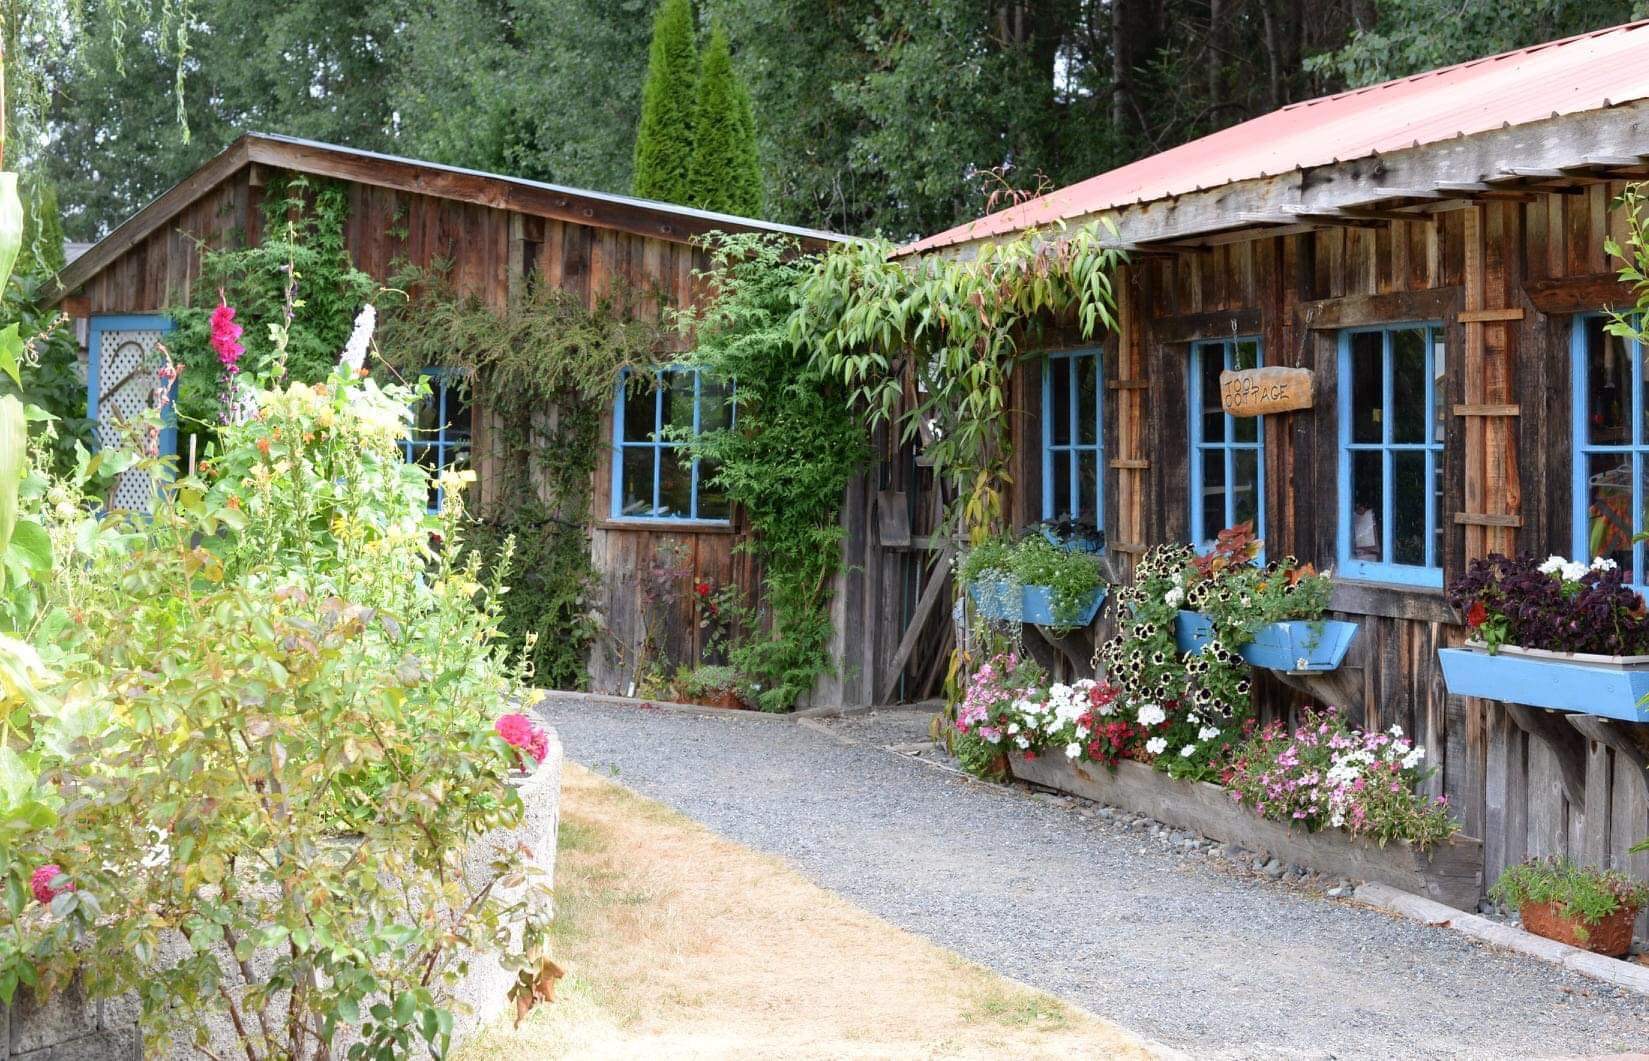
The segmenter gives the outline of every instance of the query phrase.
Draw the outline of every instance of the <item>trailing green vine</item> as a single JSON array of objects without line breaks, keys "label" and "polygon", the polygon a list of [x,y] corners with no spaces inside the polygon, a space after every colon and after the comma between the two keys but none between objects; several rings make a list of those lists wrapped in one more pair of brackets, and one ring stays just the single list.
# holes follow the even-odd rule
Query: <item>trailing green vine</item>
[{"label": "trailing green vine", "polygon": [[864,409],[871,424],[897,424],[906,440],[922,435],[925,454],[954,488],[961,505],[949,518],[976,543],[1001,527],[1003,488],[1010,482],[1009,383],[1017,362],[1040,351],[1039,339],[1051,324],[1073,328],[1084,340],[1116,327],[1113,274],[1124,255],[1101,243],[1110,229],[1091,223],[1071,232],[1030,229],[1008,242],[979,244],[972,257],[894,258],[895,246],[884,241],[856,242],[833,247],[817,270],[804,279],[789,327],[792,340],[810,351],[817,371],[846,388],[848,398]]},{"label": "trailing green vine", "polygon": [[501,500],[480,510],[469,541],[489,575],[507,556],[512,541],[510,592],[502,598],[501,628],[544,686],[576,689],[588,684],[588,651],[603,625],[595,604],[596,574],[590,558],[591,486],[598,456],[602,451],[601,416],[621,369],[658,364],[668,348],[666,327],[638,315],[639,297],[628,289],[614,288],[588,309],[576,295],[530,280],[501,311],[453,288],[447,269],[408,269],[391,278],[392,287],[417,293],[415,298],[387,310],[379,326],[378,343],[388,362],[405,376],[436,369],[485,409],[489,418],[488,449],[474,458],[487,461],[489,488]]},{"label": "trailing green vine", "polygon": [[731,665],[758,687],[757,702],[765,710],[786,710],[836,665],[830,656],[830,589],[841,560],[840,503],[849,480],[870,456],[864,428],[849,404],[845,386],[815,363],[788,332],[796,291],[816,271],[817,259],[800,255],[793,240],[745,234],[712,236],[707,244],[712,266],[705,275],[717,296],[703,308],[676,313],[677,325],[695,335],[696,349],[685,360],[716,379],[736,381],[734,422],[724,430],[676,436],[713,472],[714,480],[745,513],[753,535],[742,544],[761,563],[765,616],[748,625],[730,650]]},{"label": "trailing green vine", "polygon": [[222,300],[235,308],[246,352],[240,364],[241,373],[256,377],[273,370],[280,355],[278,335],[285,334],[285,375],[308,384],[327,379],[363,305],[378,300],[381,288],[371,276],[355,268],[344,242],[349,200],[344,184],[281,173],[270,178],[262,205],[264,238],[254,246],[222,250],[200,246],[201,270],[192,287],[190,304],[168,310],[174,328],[166,344],[184,370],[178,378],[180,433],[209,432],[222,416],[223,376],[209,341],[211,312]]}]

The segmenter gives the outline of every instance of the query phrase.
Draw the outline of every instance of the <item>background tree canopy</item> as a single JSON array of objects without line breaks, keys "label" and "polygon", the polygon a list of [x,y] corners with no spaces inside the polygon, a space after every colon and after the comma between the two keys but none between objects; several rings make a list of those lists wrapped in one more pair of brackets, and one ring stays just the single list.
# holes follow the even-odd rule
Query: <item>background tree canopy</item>
[{"label": "background tree canopy", "polygon": [[[776,220],[901,238],[937,230],[983,212],[992,170],[1019,188],[1066,184],[1303,98],[1630,20],[1645,12],[1647,0],[1511,0],[1491,5],[1448,0],[776,0],[697,0],[693,14],[702,37],[714,21],[726,28],[738,77],[748,86],[760,139],[765,213]],[[247,129],[281,132],[614,192],[629,191],[655,0],[243,0],[192,0],[182,107],[193,135],[185,142],[175,134],[177,35],[129,34],[117,63],[107,27],[133,0],[84,0],[84,46],[44,55],[43,135],[24,149],[57,187],[69,237],[87,240],[105,231]]]}]

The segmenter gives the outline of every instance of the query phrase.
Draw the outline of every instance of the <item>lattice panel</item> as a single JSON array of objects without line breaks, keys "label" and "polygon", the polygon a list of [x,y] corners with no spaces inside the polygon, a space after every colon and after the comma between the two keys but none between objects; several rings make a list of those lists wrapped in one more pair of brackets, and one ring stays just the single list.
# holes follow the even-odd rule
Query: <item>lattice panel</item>
[{"label": "lattice panel", "polygon": [[[95,430],[98,444],[103,447],[135,445],[136,419],[146,410],[153,407],[160,382],[156,374],[161,362],[154,350],[164,334],[156,329],[101,331],[96,355],[98,359],[98,412]],[[121,474],[111,497],[111,507],[148,512],[152,490],[148,474],[133,470]]]}]

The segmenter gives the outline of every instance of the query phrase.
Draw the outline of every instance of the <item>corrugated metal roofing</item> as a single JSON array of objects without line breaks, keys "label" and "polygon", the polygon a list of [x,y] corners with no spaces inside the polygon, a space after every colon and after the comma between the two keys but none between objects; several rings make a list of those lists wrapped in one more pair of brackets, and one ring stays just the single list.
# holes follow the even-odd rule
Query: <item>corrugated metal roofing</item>
[{"label": "corrugated metal roofing", "polygon": [[1257,178],[1439,142],[1456,137],[1649,98],[1649,19],[1295,104],[924,239],[903,248],[902,253],[914,253]]}]

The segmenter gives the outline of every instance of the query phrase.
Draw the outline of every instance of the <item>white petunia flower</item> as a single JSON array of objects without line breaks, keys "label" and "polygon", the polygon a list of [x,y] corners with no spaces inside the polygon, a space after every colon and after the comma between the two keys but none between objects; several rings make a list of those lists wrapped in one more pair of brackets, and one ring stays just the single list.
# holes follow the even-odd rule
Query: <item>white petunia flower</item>
[{"label": "white petunia flower", "polygon": [[1404,769],[1411,769],[1417,766],[1424,757],[1426,751],[1421,747],[1416,747],[1403,757],[1401,764]]},{"label": "white petunia flower", "polygon": [[1164,711],[1158,704],[1146,704],[1139,709],[1137,716],[1138,723],[1143,726],[1150,726],[1162,723],[1167,718]]},{"label": "white petunia flower", "polygon": [[1198,739],[1204,741],[1212,739],[1220,735],[1220,731],[1217,727],[1209,726],[1204,726],[1198,730]]},{"label": "white petunia flower", "polygon": [[1153,755],[1160,755],[1166,750],[1167,744],[1164,738],[1158,737],[1147,740],[1146,747],[1147,752]]},{"label": "white petunia flower", "polygon": [[1539,565],[1538,569],[1540,573],[1550,575],[1557,574],[1567,562],[1565,558],[1554,554],[1549,556],[1546,560]]},{"label": "white petunia flower", "polygon": [[1176,587],[1171,589],[1164,594],[1164,602],[1171,607],[1177,607],[1183,602],[1185,594],[1182,589]]},{"label": "white petunia flower", "polygon": [[1017,722],[1013,722],[1008,725],[1007,730],[1010,735],[1015,735],[1021,733],[1021,725]]},{"label": "white petunia flower", "polygon": [[1614,559],[1600,556],[1594,558],[1590,566],[1591,570],[1601,572],[1612,571],[1618,569],[1618,564]]},{"label": "white petunia flower", "polygon": [[1588,566],[1577,561],[1564,563],[1561,567],[1560,573],[1563,580],[1571,582],[1577,582],[1588,573]]},{"label": "white petunia flower", "polygon": [[1068,758],[1074,759],[1078,757],[1082,749],[1079,743],[1072,742],[1066,745],[1065,749],[1065,753]]},{"label": "white petunia flower", "polygon": [[1196,749],[1196,744],[1187,744],[1182,748],[1180,753],[1181,757],[1189,757],[1195,753]]}]

